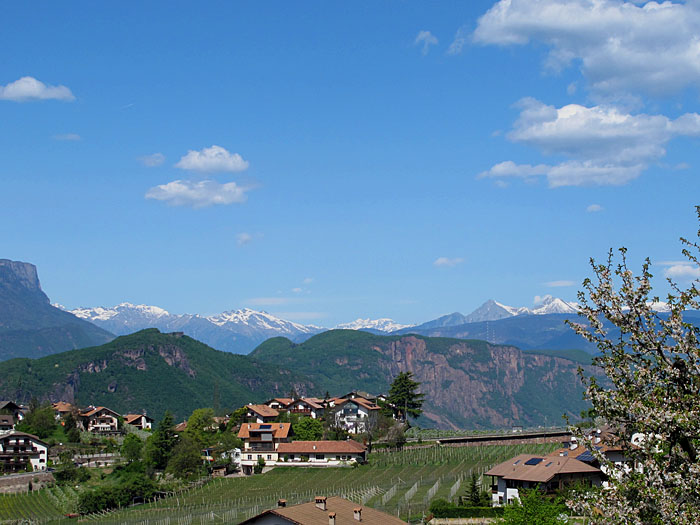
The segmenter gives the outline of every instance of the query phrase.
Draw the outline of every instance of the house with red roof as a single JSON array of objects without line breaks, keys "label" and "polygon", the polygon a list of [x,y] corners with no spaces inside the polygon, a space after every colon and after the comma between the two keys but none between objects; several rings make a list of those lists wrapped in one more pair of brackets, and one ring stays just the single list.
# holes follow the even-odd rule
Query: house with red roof
[{"label": "house with red roof", "polygon": [[119,432],[119,422],[120,414],[106,407],[101,406],[97,407],[90,407],[79,414],[79,420],[84,429],[89,432],[96,433],[114,433]]}]

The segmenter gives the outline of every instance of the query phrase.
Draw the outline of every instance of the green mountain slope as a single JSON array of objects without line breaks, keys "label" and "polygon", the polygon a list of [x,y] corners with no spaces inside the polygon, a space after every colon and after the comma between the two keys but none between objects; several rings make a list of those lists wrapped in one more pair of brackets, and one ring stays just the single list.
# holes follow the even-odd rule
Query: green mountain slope
[{"label": "green mountain slope", "polygon": [[196,408],[218,404],[223,408],[232,408],[274,396],[287,395],[293,386],[301,391],[313,389],[314,385],[275,365],[256,362],[246,357],[215,350],[187,336],[160,333],[157,329],[148,329],[126,336],[122,336],[102,346],[79,349],[37,359],[15,359],[0,363],[0,398],[27,402],[33,396],[43,400],[55,401],[62,400],[85,405],[90,404],[107,406],[121,413],[145,410],[153,417],[160,418],[167,408],[178,418],[185,418]]},{"label": "green mountain slope", "polygon": [[105,343],[115,337],[108,332],[71,314],[51,305],[48,298],[41,289],[35,265],[0,258],[0,360],[18,357],[38,357],[77,348]]},{"label": "green mountain slope", "polygon": [[[273,363],[308,376],[317,387],[316,394],[321,394],[327,390],[332,393],[360,389],[372,392],[386,392],[392,379],[400,372],[411,371],[422,384],[422,390],[426,394],[425,415],[440,427],[487,428],[517,425],[562,424],[562,415],[567,414],[575,420],[587,405],[582,399],[583,388],[576,373],[579,363],[561,357],[539,353],[525,353],[514,347],[489,344],[483,341],[425,337],[413,335],[382,336],[346,330],[334,330],[317,335],[298,345],[282,338],[271,339],[259,346],[250,356],[256,360]],[[588,373],[597,373],[592,367],[584,367]]]}]

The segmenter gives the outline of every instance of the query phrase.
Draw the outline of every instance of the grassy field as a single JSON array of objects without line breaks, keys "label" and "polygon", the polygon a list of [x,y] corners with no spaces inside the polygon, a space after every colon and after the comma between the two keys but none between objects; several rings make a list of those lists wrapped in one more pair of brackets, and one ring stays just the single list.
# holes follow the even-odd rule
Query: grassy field
[{"label": "grassy field", "polygon": [[[466,481],[472,472],[482,473],[493,465],[520,453],[541,453],[553,450],[556,444],[468,447],[438,447],[372,454],[369,463],[355,468],[331,468],[303,469],[290,467],[274,469],[264,474],[245,478],[230,478],[213,480],[203,486],[151,503],[109,513],[83,517],[80,521],[87,520],[110,524],[137,523],[152,525],[186,525],[204,523],[236,523],[276,505],[277,499],[284,498],[291,504],[309,501],[316,495],[340,495],[361,504],[382,510],[401,517],[420,516],[433,498],[442,497],[449,498],[463,493],[466,488]],[[62,515],[71,510],[72,495],[55,494],[60,488],[51,488],[27,495],[0,496],[0,520],[19,520],[42,523],[76,522],[61,519]]]}]

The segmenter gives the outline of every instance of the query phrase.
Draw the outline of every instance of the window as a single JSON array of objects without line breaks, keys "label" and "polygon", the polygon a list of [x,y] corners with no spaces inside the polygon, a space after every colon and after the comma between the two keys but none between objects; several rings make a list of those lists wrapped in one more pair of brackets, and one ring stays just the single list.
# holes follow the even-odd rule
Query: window
[{"label": "window", "polygon": [[268,454],[267,456],[267,460],[272,460],[272,455]]},{"label": "window", "polygon": [[252,454],[249,454],[248,456],[248,460],[252,460],[253,458]]},{"label": "window", "polygon": [[316,454],[316,458],[317,460],[321,460],[325,459],[325,454]]}]

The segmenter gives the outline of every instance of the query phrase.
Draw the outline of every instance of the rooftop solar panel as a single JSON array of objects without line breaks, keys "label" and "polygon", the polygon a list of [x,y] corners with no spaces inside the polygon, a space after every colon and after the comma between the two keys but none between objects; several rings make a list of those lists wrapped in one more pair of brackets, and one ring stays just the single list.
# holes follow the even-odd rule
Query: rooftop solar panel
[{"label": "rooftop solar panel", "polygon": [[260,425],[259,429],[271,429],[272,427],[272,425],[266,424],[262,425]]},{"label": "rooftop solar panel", "polygon": [[525,465],[537,465],[544,460],[542,459],[544,458],[535,458],[533,457],[525,462]]},{"label": "rooftop solar panel", "polygon": [[587,451],[583,453],[576,457],[577,460],[584,462],[593,462],[595,459],[591,452]]}]

